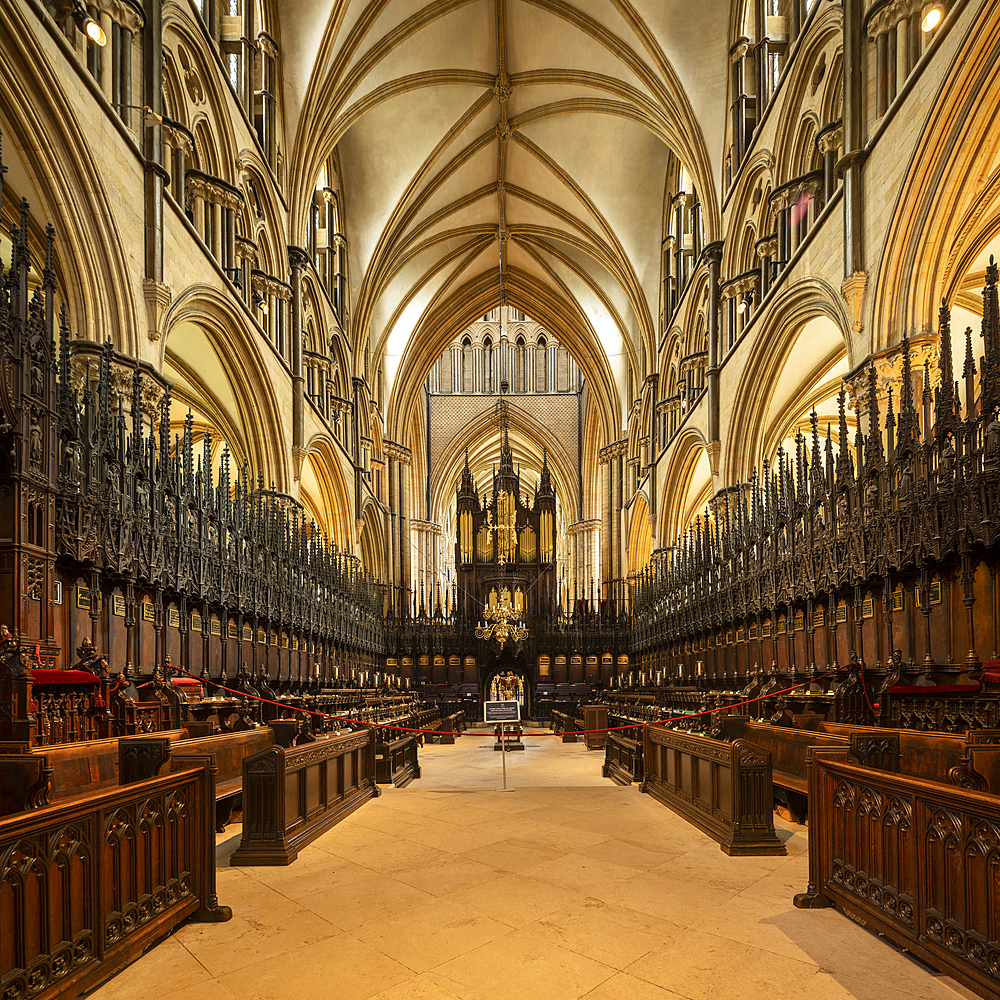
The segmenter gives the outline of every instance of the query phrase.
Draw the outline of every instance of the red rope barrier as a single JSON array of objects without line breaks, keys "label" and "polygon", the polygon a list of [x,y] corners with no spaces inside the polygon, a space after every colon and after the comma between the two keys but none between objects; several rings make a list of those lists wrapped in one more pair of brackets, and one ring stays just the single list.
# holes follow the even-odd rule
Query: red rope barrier
[{"label": "red rope barrier", "polygon": [[[432,735],[471,736],[481,736],[485,738],[493,738],[495,734],[464,733],[420,728],[413,728],[349,718],[341,715],[334,715],[276,701],[227,687],[208,678],[201,678],[178,666],[172,666],[171,669],[235,695],[293,711],[328,719],[377,728],[393,729],[403,732],[428,733]],[[662,723],[703,716],[742,707],[792,692],[836,673],[835,669],[831,670],[802,683],[774,692],[724,706],[691,713],[682,713],[654,721]],[[622,726],[591,730],[574,730],[571,735],[584,735],[640,728],[646,723],[635,723]],[[547,736],[561,736],[561,733],[534,733],[526,735]]]}]

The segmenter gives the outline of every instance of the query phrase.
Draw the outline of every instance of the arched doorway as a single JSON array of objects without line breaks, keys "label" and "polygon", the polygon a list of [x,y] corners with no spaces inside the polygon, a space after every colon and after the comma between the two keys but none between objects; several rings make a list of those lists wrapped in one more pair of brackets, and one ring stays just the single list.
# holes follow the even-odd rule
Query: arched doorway
[{"label": "arched doorway", "polygon": [[480,669],[480,696],[482,700],[518,700],[521,705],[520,715],[523,720],[531,717],[533,710],[533,697],[535,678],[529,658],[523,649],[515,650],[512,644],[504,644]]}]

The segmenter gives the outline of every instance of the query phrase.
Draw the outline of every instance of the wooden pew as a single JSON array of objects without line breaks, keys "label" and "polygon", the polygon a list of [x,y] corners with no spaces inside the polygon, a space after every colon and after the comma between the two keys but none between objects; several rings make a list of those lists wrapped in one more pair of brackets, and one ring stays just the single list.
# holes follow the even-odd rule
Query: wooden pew
[{"label": "wooden pew", "polygon": [[70,999],[94,988],[188,918],[207,921],[229,920],[231,909],[219,905],[216,894],[215,841],[213,832],[214,774],[209,759],[184,758],[172,773],[0,819],[0,858],[4,858],[0,982],[3,997],[42,1000]]},{"label": "wooden pew", "polygon": [[776,787],[782,790],[777,797],[784,800],[796,821],[802,823],[806,820],[808,787],[806,766],[808,749],[815,746],[850,748],[849,739],[845,736],[786,728],[753,721],[746,716],[729,716],[720,721],[728,739],[745,741],[768,753],[771,757],[773,782]]},{"label": "wooden pew", "polygon": [[453,745],[455,741],[455,736],[464,730],[464,710],[459,710],[446,717],[441,719],[437,734],[429,738],[434,742],[444,745]]},{"label": "wooden pew", "polygon": [[777,839],[773,822],[773,792],[771,759],[767,752],[742,740],[730,743],[679,732],[658,724],[647,724],[643,731],[643,756],[644,776],[641,788],[716,840],[728,855],[785,855],[787,848]]},{"label": "wooden pew", "polygon": [[971,730],[962,736],[958,734],[849,725],[840,723],[809,722],[819,732],[849,738],[853,760],[861,765],[993,793],[1000,794],[1000,730]]},{"label": "wooden pew", "polygon": [[394,730],[379,729],[375,746],[375,767],[376,781],[380,784],[393,784],[397,787],[404,787],[420,776],[417,733],[404,733],[394,736]]},{"label": "wooden pew", "polygon": [[243,814],[241,843],[231,858],[230,865],[287,865],[294,861],[299,851],[370,798],[380,794],[375,778],[374,756],[375,738],[370,729],[317,739],[313,742],[289,749],[275,745],[245,757],[243,761]]},{"label": "wooden pew", "polygon": [[817,749],[811,752],[809,795],[812,818],[809,841],[809,886],[793,900],[798,908],[836,907],[854,921],[889,939],[986,998],[1000,995],[1000,945],[997,938],[996,850],[1000,816],[1000,797],[853,764],[847,750]]},{"label": "wooden pew", "polygon": [[244,732],[230,733],[169,741],[160,736],[148,737],[127,737],[119,740],[119,772],[123,779],[136,780],[155,774],[169,758],[192,755],[211,755],[215,760],[217,771],[215,787],[216,807],[216,832],[222,832],[229,821],[242,789],[244,758],[276,744],[275,731],[269,725]]},{"label": "wooden pew", "polygon": [[[640,728],[625,731],[608,733],[605,745],[605,761],[602,772],[603,776],[620,785],[626,785],[643,780],[643,748]],[[638,740],[628,734],[630,733],[639,734]]]},{"label": "wooden pew", "polygon": [[579,730],[578,721],[574,716],[554,708],[551,712],[552,727],[553,733],[562,735],[561,743],[573,743],[577,742],[579,738],[578,733]]},{"label": "wooden pew", "polygon": [[[83,743],[72,743],[29,750],[26,744],[0,743],[0,814],[20,811],[20,807],[14,807],[6,793],[9,781],[15,780],[14,772],[22,767],[32,770],[31,758],[45,759],[52,773],[43,805],[65,799],[117,787],[119,783],[119,738],[110,738]],[[179,729],[156,734],[174,743],[189,736],[187,730]]]},{"label": "wooden pew", "polygon": [[815,746],[833,747],[846,745],[856,763],[925,779],[995,793],[1000,789],[1000,732],[993,730],[972,730],[967,735],[900,730],[807,720],[810,729],[793,729],[751,721],[744,716],[730,716],[721,721],[728,738],[747,740],[772,754],[775,785],[785,790],[789,807],[799,821],[805,818],[807,787],[807,761],[809,748]]},{"label": "wooden pew", "polygon": [[176,754],[213,754],[217,768],[215,787],[218,806],[216,830],[225,826],[242,786],[242,762],[244,757],[274,743],[275,733],[269,726],[235,733],[192,736],[197,724],[189,728],[148,735],[61,745],[30,753],[24,744],[0,744],[0,816],[23,809],[23,793],[18,791],[37,769],[34,758],[44,760],[52,773],[47,794],[41,798],[35,796],[36,806],[93,793],[156,775],[168,758]]}]

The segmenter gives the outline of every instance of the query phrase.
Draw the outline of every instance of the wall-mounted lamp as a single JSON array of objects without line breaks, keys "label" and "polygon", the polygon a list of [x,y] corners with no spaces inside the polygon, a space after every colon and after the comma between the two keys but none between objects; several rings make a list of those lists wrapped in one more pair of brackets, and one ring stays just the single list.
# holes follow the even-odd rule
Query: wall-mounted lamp
[{"label": "wall-mounted lamp", "polygon": [[106,45],[107,37],[105,32],[99,23],[87,11],[81,3],[77,0],[72,11],[72,17],[77,26],[87,37],[92,42],[102,47]]},{"label": "wall-mounted lamp", "polygon": [[268,312],[268,303],[266,298],[260,291],[255,291],[252,296],[252,300],[254,307],[259,309],[265,316]]},{"label": "wall-mounted lamp", "polygon": [[746,296],[741,297],[737,306],[737,313],[742,316],[747,310],[748,306],[748,302]]},{"label": "wall-mounted lamp", "polygon": [[939,5],[934,5],[926,11],[921,22],[921,30],[926,33],[933,31],[940,23],[943,17],[943,8]]}]

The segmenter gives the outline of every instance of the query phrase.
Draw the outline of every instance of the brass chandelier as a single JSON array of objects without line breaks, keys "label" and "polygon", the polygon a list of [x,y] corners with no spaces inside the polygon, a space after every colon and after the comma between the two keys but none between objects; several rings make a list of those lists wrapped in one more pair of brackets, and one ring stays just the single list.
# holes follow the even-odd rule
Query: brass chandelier
[{"label": "brass chandelier", "polygon": [[494,606],[486,605],[483,612],[485,621],[476,626],[476,638],[487,639],[494,638],[502,648],[509,637],[518,642],[528,637],[528,629],[520,619],[520,612],[502,599]]}]

